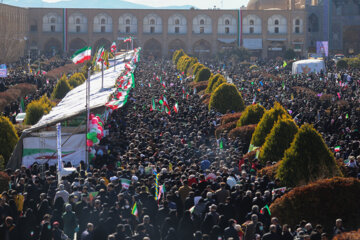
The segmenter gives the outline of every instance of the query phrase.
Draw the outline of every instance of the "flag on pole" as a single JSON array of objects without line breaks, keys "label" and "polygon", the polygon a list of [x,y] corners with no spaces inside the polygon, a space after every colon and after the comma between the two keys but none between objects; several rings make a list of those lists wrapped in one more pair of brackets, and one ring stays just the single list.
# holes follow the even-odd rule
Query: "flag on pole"
[{"label": "flag on pole", "polygon": [[185,93],[185,87],[183,85],[182,90],[184,96]]},{"label": "flag on pole", "polygon": [[111,46],[111,52],[114,53],[115,53],[117,49],[116,44],[116,42],[114,41]]},{"label": "flag on pole", "polygon": [[283,80],[282,85],[283,90],[285,90],[285,84]]},{"label": "flag on pole", "polygon": [[195,206],[193,206],[188,210],[192,213],[193,213],[195,208]]},{"label": "flag on pole", "polygon": [[174,109],[175,113],[178,113],[178,108],[179,110],[178,103],[177,101],[174,106]]},{"label": "flag on pole", "polygon": [[284,69],[287,65],[287,62],[285,61],[283,61],[283,67]]},{"label": "flag on pole", "polygon": [[223,149],[223,142],[224,141],[220,140],[219,147],[221,149]]},{"label": "flag on pole", "polygon": [[83,62],[91,59],[91,47],[85,47],[77,51],[73,54],[71,58],[74,63],[76,64],[83,63]]},{"label": "flag on pole", "polygon": [[132,208],[132,210],[131,214],[138,218],[138,211],[136,202],[135,202]]},{"label": "flag on pole", "polygon": [[255,94],[253,99],[252,104],[255,105],[256,103],[256,94]]},{"label": "flag on pole", "polygon": [[101,46],[98,51],[97,54],[96,61],[94,62],[98,62],[103,61],[103,58],[105,51],[103,46]]},{"label": "flag on pole", "polygon": [[335,152],[340,152],[341,148],[340,146],[336,146],[334,149]]},{"label": "flag on pole", "polygon": [[132,42],[132,37],[127,37],[129,38],[124,39],[124,43],[128,42]]},{"label": "flag on pole", "polygon": [[270,217],[271,215],[271,213],[268,205],[265,205],[263,208],[263,209],[262,208],[260,212],[262,214],[264,214],[264,212],[263,210],[264,208],[265,210],[266,209]]},{"label": "flag on pole", "polygon": [[129,187],[131,183],[131,181],[129,179],[121,178],[121,182],[122,188],[127,189],[129,189]]},{"label": "flag on pole", "polygon": [[150,110],[150,111],[154,111],[156,108],[155,102],[153,98],[152,99],[152,104]]},{"label": "flag on pole", "polygon": [[155,171],[153,171],[153,172],[155,176],[155,200],[159,200],[159,191],[158,193],[159,189],[158,182],[159,173],[158,173]]},{"label": "flag on pole", "polygon": [[25,112],[24,100],[22,96],[21,98],[20,105],[20,111],[21,113]]},{"label": "flag on pole", "polygon": [[171,116],[171,112],[169,107],[167,104],[165,107],[165,112],[170,116]]},{"label": "flag on pole", "polygon": [[158,200],[160,200],[162,195],[164,195],[166,191],[165,186],[165,184],[164,184],[160,186],[159,189],[159,193]]}]

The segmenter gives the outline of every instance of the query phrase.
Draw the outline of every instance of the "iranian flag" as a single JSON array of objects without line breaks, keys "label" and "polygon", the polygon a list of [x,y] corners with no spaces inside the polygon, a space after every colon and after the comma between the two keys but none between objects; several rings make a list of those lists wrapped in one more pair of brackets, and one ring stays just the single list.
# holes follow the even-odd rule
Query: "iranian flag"
[{"label": "iranian flag", "polygon": [[131,214],[137,217],[138,217],[138,211],[136,202],[135,202],[132,208],[132,210]]},{"label": "iranian flag", "polygon": [[103,45],[102,47],[100,47],[97,53],[96,62],[98,62],[103,61],[103,57],[105,52]]},{"label": "iranian flag", "polygon": [[162,99],[163,97],[163,105],[168,107],[168,105],[169,107],[168,102],[165,96],[163,95]]},{"label": "iranian flag", "polygon": [[127,189],[129,189],[129,187],[131,183],[131,181],[129,179],[121,178],[121,182],[122,188]]},{"label": "iranian flag", "polygon": [[150,110],[150,111],[154,111],[156,108],[155,102],[153,98],[152,100],[152,104]]},{"label": "iranian flag", "polygon": [[124,38],[124,43],[129,42],[133,41],[132,40],[132,39],[133,38],[129,37],[125,39]]},{"label": "iranian flag", "polygon": [[117,49],[115,41],[114,41],[111,46],[111,51],[112,53],[116,52]]},{"label": "iranian flag", "polygon": [[76,64],[83,63],[83,62],[91,59],[91,47],[85,47],[75,52],[71,58],[74,63]]},{"label": "iranian flag", "polygon": [[173,108],[174,108],[175,113],[178,113],[179,107],[178,106],[178,102],[176,102]]}]

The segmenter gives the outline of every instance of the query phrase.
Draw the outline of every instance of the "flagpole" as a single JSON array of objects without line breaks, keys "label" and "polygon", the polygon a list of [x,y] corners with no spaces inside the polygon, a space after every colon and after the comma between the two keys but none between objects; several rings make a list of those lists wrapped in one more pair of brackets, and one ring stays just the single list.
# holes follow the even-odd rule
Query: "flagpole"
[{"label": "flagpole", "polygon": [[101,89],[103,89],[104,75],[104,60],[101,61],[102,65],[102,80]]},{"label": "flagpole", "polygon": [[116,70],[116,50],[114,53],[114,73]]},{"label": "flagpole", "polygon": [[88,77],[86,83],[86,124],[85,141],[85,150],[86,164],[86,168],[89,168],[89,155],[87,150],[88,150],[86,138],[88,131],[89,125],[90,107],[90,71],[91,67],[89,67],[88,72]]},{"label": "flagpole", "polygon": [[57,123],[56,125],[57,133],[57,146],[58,162],[58,180],[58,185],[60,185],[61,175],[62,165],[62,161],[61,157],[62,153],[61,148],[61,123]]},{"label": "flagpole", "polygon": [[131,42],[131,50],[135,49],[133,47],[133,40],[134,39],[130,38]]}]

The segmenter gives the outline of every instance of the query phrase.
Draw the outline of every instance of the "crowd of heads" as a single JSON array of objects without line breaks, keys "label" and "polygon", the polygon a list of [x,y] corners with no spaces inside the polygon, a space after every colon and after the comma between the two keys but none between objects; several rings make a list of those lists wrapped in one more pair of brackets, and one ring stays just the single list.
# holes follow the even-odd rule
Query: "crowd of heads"
[{"label": "crowd of heads", "polygon": [[[328,239],[333,235],[345,232],[341,219],[334,221],[334,229],[325,231],[321,225],[313,226],[310,220],[299,219],[299,225],[290,226],[271,215],[267,208],[273,201],[281,196],[284,192],[271,190],[280,188],[279,181],[273,181],[266,176],[258,177],[255,172],[261,167],[243,158],[250,144],[242,139],[229,140],[224,134],[221,140],[224,147],[219,148],[219,139],[215,138],[214,130],[220,125],[221,114],[209,109],[188,84],[191,80],[178,72],[169,60],[144,60],[139,63],[135,72],[136,87],[132,89],[127,104],[112,113],[105,126],[109,133],[96,148],[96,156],[87,168],[82,163],[73,174],[63,177],[58,183],[56,166],[35,166],[7,171],[11,178],[9,191],[3,192],[0,202],[0,236],[7,240],[26,239],[72,239],[85,240],[128,239],[173,240],[192,239],[196,240],[241,239],[249,240],[260,239],[300,240],[311,239]],[[330,63],[327,73],[292,76],[287,69],[276,68],[277,62],[259,62],[257,71],[251,71],[243,67],[219,64],[208,60],[205,64],[215,72],[221,72],[230,77],[237,86],[247,104],[251,103],[256,92],[257,101],[269,110],[277,100],[289,111],[297,123],[312,123],[323,136],[329,147],[341,146],[341,151],[335,154],[337,158],[350,159],[355,170],[352,174],[357,174],[358,146],[359,137],[357,116],[358,92],[357,72],[337,73]],[[319,94],[331,94],[336,97],[325,102],[307,91],[297,92],[294,87],[305,88]],[[166,97],[171,113],[167,113],[158,102]],[[346,104],[339,106],[337,96],[338,91]],[[180,108],[177,114],[172,109],[176,102]],[[131,180],[128,187],[122,184],[122,179]],[[153,99],[157,106],[150,112]],[[345,86],[339,86],[339,80],[347,82]],[[165,89],[159,80],[166,82]]]}]

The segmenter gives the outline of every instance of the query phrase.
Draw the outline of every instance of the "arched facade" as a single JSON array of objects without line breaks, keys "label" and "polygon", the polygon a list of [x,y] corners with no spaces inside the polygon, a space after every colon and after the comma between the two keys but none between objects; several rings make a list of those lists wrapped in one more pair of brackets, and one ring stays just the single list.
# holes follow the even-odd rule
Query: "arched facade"
[{"label": "arched facade", "polygon": [[296,34],[302,34],[303,32],[303,19],[299,18],[294,18],[293,21],[292,28],[292,32]]},{"label": "arched facade", "polygon": [[63,21],[62,16],[57,13],[51,13],[53,12],[49,13],[44,16],[43,15],[43,20],[42,31],[45,32],[61,32],[63,29]]},{"label": "arched facade", "polygon": [[231,34],[233,35],[237,33],[237,20],[233,15],[229,14],[223,14],[218,20],[218,34]]},{"label": "arched facade", "polygon": [[162,33],[162,20],[160,16],[156,14],[149,14],[145,16],[143,20],[143,32],[146,33]]},{"label": "arched facade", "polygon": [[319,20],[318,16],[313,13],[309,16],[308,22],[309,26],[309,27],[308,31],[311,32],[319,32]]},{"label": "arched facade", "polygon": [[153,38],[152,38],[148,40],[144,43],[144,53],[145,55],[149,55],[157,57],[161,57],[161,43],[157,40]]},{"label": "arched facade", "polygon": [[93,52],[97,51],[98,48],[102,46],[105,46],[103,47],[107,50],[110,50],[111,42],[110,40],[103,38],[98,39],[95,43],[94,42]]},{"label": "arched facade", "polygon": [[210,55],[211,53],[211,44],[207,41],[203,39],[201,39],[193,44],[193,53],[196,55]]},{"label": "arched facade", "polygon": [[277,14],[276,15],[272,15],[272,16],[268,18],[268,33],[273,34],[286,34],[287,32],[287,20],[284,16]]},{"label": "arched facade", "polygon": [[187,21],[185,17],[183,15],[179,14],[174,14],[168,18],[168,33],[171,34],[186,34],[187,32]]},{"label": "arched facade", "polygon": [[246,15],[248,16],[244,17],[242,22],[243,26],[243,33],[246,34],[261,34],[262,32],[262,21],[260,17],[256,15],[250,14],[252,15]]},{"label": "arched facade", "polygon": [[93,32],[98,33],[109,33],[113,31],[112,26],[112,17],[106,13],[101,13],[97,15],[96,15],[94,19],[93,30]]},{"label": "arched facade", "polygon": [[133,14],[128,13],[121,15],[119,18],[119,29],[118,29],[120,33],[129,34],[137,33],[138,22],[136,17]]},{"label": "arched facade", "polygon": [[45,54],[52,55],[58,54],[62,49],[62,44],[59,40],[54,38],[50,38],[45,42],[43,51]]},{"label": "arched facade", "polygon": [[212,19],[208,16],[203,14],[201,15],[197,15],[197,16],[193,18],[193,33],[198,34],[211,34],[212,32]]},{"label": "arched facade", "polygon": [[177,50],[182,49],[186,49],[186,45],[185,42],[179,39],[176,39],[174,40],[169,43],[169,48],[168,46],[169,52],[169,56],[173,56],[171,55]]},{"label": "arched facade", "polygon": [[87,45],[85,41],[83,39],[79,38],[76,38],[71,41],[70,40],[69,48],[68,50],[70,54],[72,54],[76,51],[80,49],[85,47]]},{"label": "arched facade", "polygon": [[88,30],[88,22],[87,18],[84,14],[80,13],[74,13],[70,15],[68,19],[68,32],[73,33],[86,33]]}]

